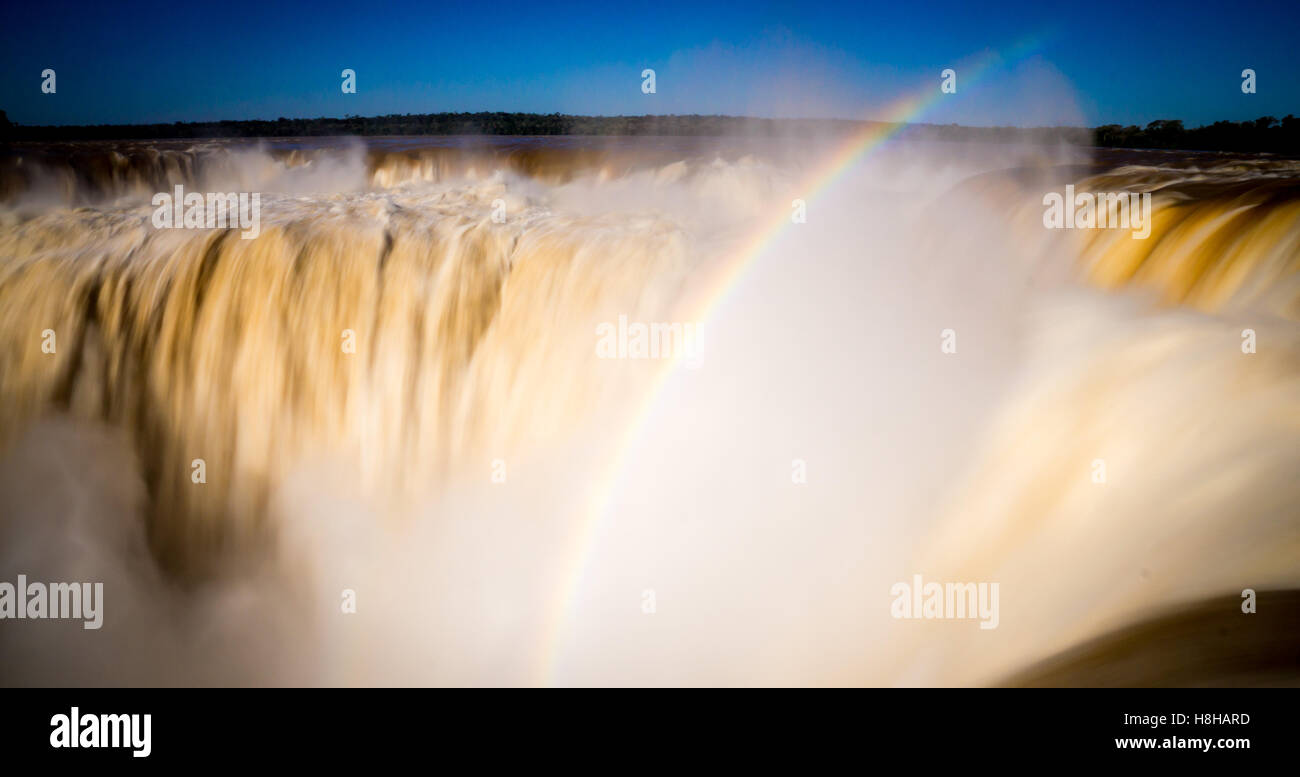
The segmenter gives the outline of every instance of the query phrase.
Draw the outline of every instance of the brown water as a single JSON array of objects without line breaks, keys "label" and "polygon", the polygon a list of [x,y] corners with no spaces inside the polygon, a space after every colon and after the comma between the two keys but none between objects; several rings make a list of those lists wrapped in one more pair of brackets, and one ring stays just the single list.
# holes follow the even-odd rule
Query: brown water
[{"label": "brown water", "polygon": [[[107,627],[93,647],[81,631],[35,622],[2,649],[5,682],[868,683],[993,683],[1064,650],[1197,603],[1300,585],[1300,323],[1300,163],[1234,156],[897,143],[867,156],[824,193],[801,189],[833,144],[685,139],[389,139],[29,144],[0,156],[0,515],[0,579],[108,580]],[[1000,582],[1004,606],[998,626],[889,619],[889,584],[921,571],[931,580]],[[1044,230],[1042,196],[1069,183],[1081,191],[1151,192],[1152,235],[1137,241],[1125,230]],[[622,316],[639,322],[699,322],[708,334],[701,368],[598,357],[595,332]],[[261,234],[245,241],[235,229],[156,229],[151,197],[181,184],[190,192],[260,192]],[[809,219],[753,246],[798,197],[809,199]],[[339,590],[359,593],[356,617],[339,615]],[[1152,657],[1138,672],[1158,685],[1165,669]],[[812,468],[807,484],[791,483],[793,458]],[[954,328],[958,352],[942,353],[939,332]],[[640,605],[648,588],[664,603],[652,617]],[[1295,624],[1267,631],[1296,645]]]}]

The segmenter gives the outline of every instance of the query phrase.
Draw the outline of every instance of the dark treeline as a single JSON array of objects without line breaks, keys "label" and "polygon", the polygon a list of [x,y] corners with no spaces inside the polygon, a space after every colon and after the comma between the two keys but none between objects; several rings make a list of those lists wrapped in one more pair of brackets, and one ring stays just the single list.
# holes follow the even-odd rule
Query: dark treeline
[{"label": "dark treeline", "polygon": [[[452,113],[391,115],[366,117],[188,122],[165,124],[72,126],[31,126],[12,124],[0,110],[0,134],[4,139],[42,141],[277,137],[423,135],[762,136],[789,137],[847,134],[881,123],[831,119],[764,119],[711,115],[627,116],[578,116],[559,114],[506,113]],[[1188,130],[1180,120],[1155,120],[1144,127],[1107,125],[1091,129],[1068,127],[1023,128],[917,124],[901,129],[908,137],[957,141],[1055,141],[1120,148],[1261,152],[1300,154],[1300,120],[1290,115],[1280,120],[1270,116],[1240,123],[1223,121]]]},{"label": "dark treeline", "polygon": [[1098,146],[1126,148],[1262,152],[1294,154],[1300,153],[1300,120],[1289,114],[1281,120],[1268,116],[1251,121],[1239,122],[1222,121],[1196,128],[1186,129],[1181,120],[1160,120],[1151,122],[1144,129],[1134,126],[1106,125],[1094,129],[1094,144]]}]

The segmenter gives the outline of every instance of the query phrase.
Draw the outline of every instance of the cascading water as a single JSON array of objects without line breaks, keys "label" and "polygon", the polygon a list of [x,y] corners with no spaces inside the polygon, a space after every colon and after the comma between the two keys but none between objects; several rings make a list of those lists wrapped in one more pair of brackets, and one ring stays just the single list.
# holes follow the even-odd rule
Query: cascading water
[{"label": "cascading water", "polygon": [[[1208,155],[1097,155],[1073,149],[898,142],[858,162],[823,192],[800,189],[828,144],[646,140],[387,141],[46,144],[12,149],[0,166],[0,575],[106,581],[106,623],[93,644],[69,624],[39,624],[0,647],[6,683],[659,683],[995,683],[1086,640],[1219,595],[1300,586],[1300,445],[1300,165]],[[935,580],[1000,582],[1003,607],[997,628],[891,619],[889,587],[918,573]],[[1152,193],[1152,231],[1044,229],[1042,197],[1065,189]],[[179,185],[192,192],[260,192],[260,231],[156,228],[151,197]],[[619,322],[700,326],[703,346],[698,366],[667,358],[603,358],[596,333]],[[340,591],[354,592],[356,615],[339,614]],[[806,223],[788,218],[793,200],[806,198]],[[791,223],[756,242],[774,219]]]}]

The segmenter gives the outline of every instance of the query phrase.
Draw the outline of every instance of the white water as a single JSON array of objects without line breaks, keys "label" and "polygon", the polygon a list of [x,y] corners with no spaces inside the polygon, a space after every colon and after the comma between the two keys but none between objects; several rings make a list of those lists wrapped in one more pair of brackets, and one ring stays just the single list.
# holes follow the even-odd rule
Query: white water
[{"label": "white water", "polygon": [[[263,189],[263,237],[251,243],[148,229],[150,179],[76,212],[38,185],[11,204],[0,232],[5,462],[0,467],[0,578],[105,581],[105,628],[85,633],[79,623],[9,622],[0,654],[6,684],[231,683],[704,683],[990,683],[1095,634],[1213,595],[1300,583],[1296,496],[1300,340],[1288,298],[1258,297],[1215,311],[1156,306],[1159,293],[1085,287],[1088,245],[1079,235],[1041,229],[1039,198],[1076,178],[1055,165],[1080,160],[1068,150],[899,146],[874,154],[809,203],[808,223],[788,227],[758,256],[707,321],[701,367],[675,371],[655,394],[655,363],[596,359],[594,324],[617,319],[673,320],[701,278],[789,204],[809,166],[751,156],[596,166],[559,176],[530,176],[483,162],[368,165],[356,147],[318,155],[298,168],[262,151],[237,151],[237,176],[194,179],[195,187]],[[918,573],[930,580],[1001,583],[1000,626],[890,618],[890,585]],[[1024,166],[1034,170],[1030,184],[974,176]],[[46,326],[60,331],[58,360],[38,349]],[[358,355],[339,355],[343,328],[362,333]],[[1295,222],[1275,226],[1271,246],[1294,246]],[[208,484],[190,483],[191,458],[208,460]],[[1258,354],[1240,352],[1242,328],[1258,331]],[[957,354],[940,353],[941,330],[957,331]],[[343,589],[356,591],[357,614],[339,612]],[[807,462],[807,484],[791,483],[792,459]],[[507,202],[507,224],[490,222],[495,199]],[[1092,483],[1093,460],[1107,461],[1107,483]],[[492,483],[492,460],[506,461],[507,481]],[[649,398],[642,432],[623,444]],[[654,590],[656,613],[643,612],[645,590]]]}]

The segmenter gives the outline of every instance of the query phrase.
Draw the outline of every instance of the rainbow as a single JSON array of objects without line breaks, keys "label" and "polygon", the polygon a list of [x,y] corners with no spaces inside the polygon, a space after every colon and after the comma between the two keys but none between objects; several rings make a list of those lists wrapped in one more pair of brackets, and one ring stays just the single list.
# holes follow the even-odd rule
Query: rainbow
[{"label": "rainbow", "polygon": [[[655,414],[663,388],[679,366],[680,354],[665,361],[656,375],[608,463],[589,496],[587,513],[575,532],[567,563],[560,565],[563,573],[546,617],[535,675],[537,685],[554,685],[566,627],[572,620],[573,604],[577,599],[600,526],[608,514],[625,462]],[[833,189],[849,170],[921,117],[945,96],[938,84],[922,93],[901,98],[883,111],[887,119],[870,121],[826,158],[794,191],[807,192],[804,198],[809,204]],[[707,321],[721,308],[748,268],[773,245],[791,224],[790,208],[782,207],[730,256],[702,286],[695,305],[688,305],[681,320]],[[1042,34],[1028,37],[999,55],[991,52],[959,68],[959,87],[968,86],[993,71],[998,64],[1011,64],[1033,55],[1049,37]]]}]

